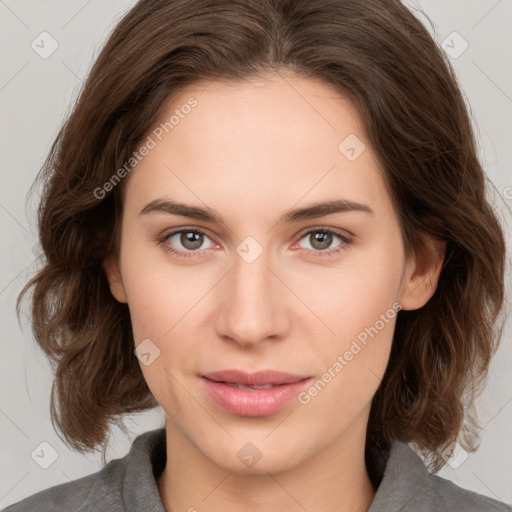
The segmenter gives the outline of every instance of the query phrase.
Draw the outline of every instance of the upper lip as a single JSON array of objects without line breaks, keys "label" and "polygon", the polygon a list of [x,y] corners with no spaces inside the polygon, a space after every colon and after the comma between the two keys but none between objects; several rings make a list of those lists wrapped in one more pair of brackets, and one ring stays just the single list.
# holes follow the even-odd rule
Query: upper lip
[{"label": "upper lip", "polygon": [[275,370],[266,370],[249,373],[240,370],[232,369],[225,370],[203,374],[202,377],[217,382],[235,383],[247,386],[257,386],[287,384],[298,382],[309,377],[306,376],[302,376]]}]

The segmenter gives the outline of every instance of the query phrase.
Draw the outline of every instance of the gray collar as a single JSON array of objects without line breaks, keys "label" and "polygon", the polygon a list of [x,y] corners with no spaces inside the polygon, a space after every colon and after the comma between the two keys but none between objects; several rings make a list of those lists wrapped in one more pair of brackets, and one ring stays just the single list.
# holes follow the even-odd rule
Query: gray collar
[{"label": "gray collar", "polygon": [[419,512],[432,510],[431,505],[419,499],[425,492],[430,480],[430,474],[420,458],[406,443],[395,441],[392,445],[383,476],[379,485],[375,496],[367,512],[376,512],[403,511],[413,510]]}]

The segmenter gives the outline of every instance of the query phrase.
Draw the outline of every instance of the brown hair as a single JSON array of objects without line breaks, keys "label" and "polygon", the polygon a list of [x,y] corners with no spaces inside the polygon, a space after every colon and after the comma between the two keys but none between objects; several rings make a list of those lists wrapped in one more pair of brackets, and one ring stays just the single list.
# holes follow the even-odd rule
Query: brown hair
[{"label": "brown hair", "polygon": [[420,248],[425,235],[447,240],[447,251],[437,290],[429,302],[420,310],[399,312],[389,364],[372,404],[366,443],[386,454],[393,440],[412,441],[431,458],[432,467],[439,468],[445,463],[439,453],[464,432],[466,449],[474,450],[475,418],[466,416],[502,334],[496,323],[503,303],[505,246],[502,230],[486,198],[485,176],[478,159],[468,113],[452,67],[420,21],[397,0],[140,0],[122,19],[109,38],[93,66],[73,110],[56,139],[38,177],[45,182],[39,212],[39,235],[45,258],[44,266],[22,291],[17,303],[32,288],[32,320],[35,339],[56,367],[51,400],[51,418],[72,448],[84,452],[104,443],[110,426],[125,414],[158,406],[147,385],[136,357],[128,307],[113,298],[100,263],[109,252],[117,249],[123,182],[99,200],[95,194],[133,154],[174,94],[188,85],[202,81],[226,80],[234,82],[285,70],[330,84],[354,103],[363,121],[367,139],[380,161],[390,195],[399,217],[407,256]]}]

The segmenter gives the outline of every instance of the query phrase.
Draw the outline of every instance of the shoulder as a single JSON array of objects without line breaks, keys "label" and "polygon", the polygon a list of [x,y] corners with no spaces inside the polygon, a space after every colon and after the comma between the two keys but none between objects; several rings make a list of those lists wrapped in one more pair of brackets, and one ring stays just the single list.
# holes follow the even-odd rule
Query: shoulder
[{"label": "shoulder", "polygon": [[[98,511],[98,499],[103,503],[105,496],[113,503],[119,502],[119,490],[122,484],[124,473],[124,459],[117,459],[108,463],[104,468],[97,472],[75,480],[57,485],[36,493],[6,508],[2,512],[79,512]],[[103,508],[101,509],[116,511],[121,509],[115,508]]]},{"label": "shoulder", "polygon": [[458,486],[452,482],[429,472],[421,459],[412,448],[405,443],[395,442],[392,447],[384,469],[382,478],[373,501],[368,512],[385,512],[389,510],[399,510],[403,512],[511,512],[512,508],[504,503]]},{"label": "shoulder", "polygon": [[154,510],[159,512],[163,510],[154,476],[163,469],[165,462],[165,429],[157,429],[140,435],[133,441],[129,453],[123,457],[111,461],[99,471],[81,478],[52,487],[36,493],[6,508],[1,512],[97,512],[101,510],[112,512],[123,512],[128,506],[135,510],[143,510],[146,505],[148,510]]},{"label": "shoulder", "polygon": [[102,482],[107,473],[114,473],[118,472],[117,462],[110,462],[110,466],[106,472],[107,466],[98,472],[73,481],[57,485],[36,493],[14,504],[7,507],[3,512],[37,512],[84,511],[89,510],[88,506],[92,507],[89,496],[96,496],[98,487],[103,485]]},{"label": "shoulder", "polygon": [[512,512],[512,507],[504,503],[461,487],[448,480],[435,475],[430,475],[430,491],[433,501],[436,505],[438,510],[463,510],[466,512],[496,512],[500,511],[507,512]]}]

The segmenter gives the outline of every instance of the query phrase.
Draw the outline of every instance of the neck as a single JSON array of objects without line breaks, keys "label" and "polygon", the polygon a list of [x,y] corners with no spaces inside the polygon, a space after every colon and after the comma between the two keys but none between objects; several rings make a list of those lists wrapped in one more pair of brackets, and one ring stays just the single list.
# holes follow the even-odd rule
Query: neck
[{"label": "neck", "polygon": [[279,510],[316,512],[366,512],[375,496],[375,490],[369,478],[364,461],[365,429],[354,428],[355,436],[350,432],[326,446],[324,450],[288,470],[279,473],[253,474],[240,474],[217,465],[201,452],[168,421],[166,426],[167,460],[163,473],[158,477],[157,482],[163,505],[167,512],[207,510],[211,512],[231,512],[249,509],[256,512],[274,512]]}]

